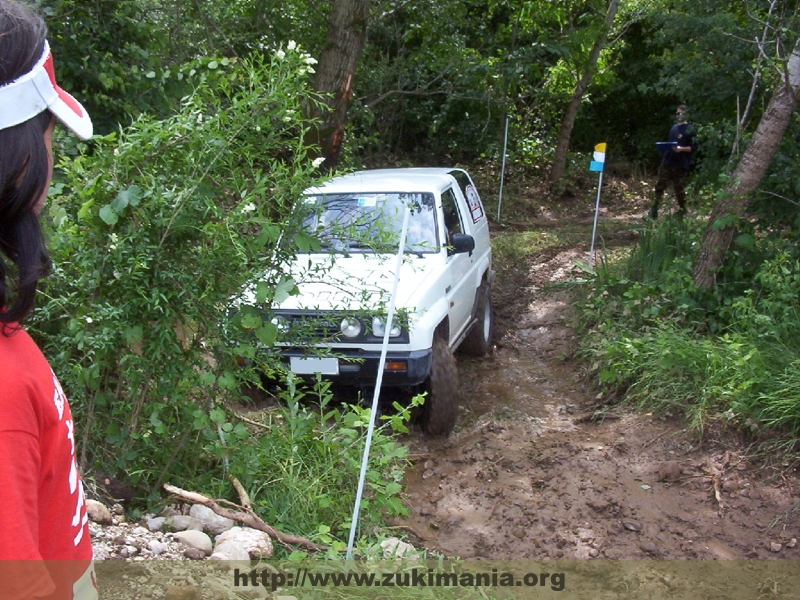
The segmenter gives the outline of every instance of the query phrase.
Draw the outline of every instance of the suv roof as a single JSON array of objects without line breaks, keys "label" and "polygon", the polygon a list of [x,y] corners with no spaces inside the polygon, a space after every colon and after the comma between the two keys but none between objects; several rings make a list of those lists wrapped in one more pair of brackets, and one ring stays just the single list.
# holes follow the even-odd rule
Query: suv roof
[{"label": "suv roof", "polygon": [[364,192],[402,192],[441,191],[453,182],[453,168],[400,168],[396,169],[381,169],[360,171],[336,177],[320,185],[308,189],[305,193],[314,194],[319,193]]}]

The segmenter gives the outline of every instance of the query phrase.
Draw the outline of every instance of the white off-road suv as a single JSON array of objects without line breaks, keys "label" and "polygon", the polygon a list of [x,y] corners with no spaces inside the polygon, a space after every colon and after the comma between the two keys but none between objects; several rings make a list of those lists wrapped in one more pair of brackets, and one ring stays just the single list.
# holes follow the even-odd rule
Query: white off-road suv
[{"label": "white off-road suv", "polygon": [[316,188],[308,189],[299,206],[304,230],[320,241],[319,245],[296,256],[290,272],[300,291],[273,308],[270,317],[280,332],[276,344],[291,371],[303,375],[321,374],[338,382],[363,386],[375,385],[385,330],[387,312],[396,274],[398,249],[405,216],[408,211],[405,244],[395,299],[396,315],[389,336],[382,385],[428,392],[418,420],[427,434],[447,435],[455,425],[458,405],[458,378],[454,350],[481,357],[488,351],[492,334],[492,254],[486,213],[475,185],[465,170],[450,168],[405,168],[363,171],[337,177]]}]

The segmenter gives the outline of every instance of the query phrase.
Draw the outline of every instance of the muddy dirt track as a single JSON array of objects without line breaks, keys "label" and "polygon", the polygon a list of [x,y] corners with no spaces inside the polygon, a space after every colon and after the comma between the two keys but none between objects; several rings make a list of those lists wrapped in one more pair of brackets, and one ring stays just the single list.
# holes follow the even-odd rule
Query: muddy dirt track
[{"label": "muddy dirt track", "polygon": [[[746,442],[734,431],[709,431],[702,439],[682,422],[613,405],[600,416],[596,411],[599,401],[573,356],[575,341],[569,288],[548,285],[571,278],[576,260],[587,261],[588,239],[586,246],[546,251],[532,262],[499,272],[494,294],[495,330],[493,353],[480,361],[459,356],[461,407],[457,429],[448,439],[428,439],[416,434],[410,441],[414,464],[407,477],[410,517],[399,524],[412,534],[412,542],[449,557],[497,559],[800,559],[800,484],[794,471],[772,456],[769,465],[748,455]],[[640,222],[644,207],[628,206],[630,213],[603,216],[628,220],[631,231],[618,231],[618,244],[630,243]],[[591,230],[591,209],[574,216]]]}]

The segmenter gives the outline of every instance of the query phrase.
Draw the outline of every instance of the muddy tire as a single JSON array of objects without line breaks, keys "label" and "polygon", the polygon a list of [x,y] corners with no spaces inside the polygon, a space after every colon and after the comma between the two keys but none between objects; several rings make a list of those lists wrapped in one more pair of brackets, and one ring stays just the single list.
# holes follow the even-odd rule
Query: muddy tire
[{"label": "muddy tire", "polygon": [[480,357],[485,356],[491,346],[493,327],[491,289],[488,285],[482,285],[478,291],[478,307],[476,315],[479,321],[464,340],[459,348],[463,353],[472,356]]},{"label": "muddy tire", "polygon": [[439,337],[434,337],[432,349],[432,361],[430,374],[424,385],[427,396],[421,409],[418,421],[425,433],[432,436],[447,436],[454,428],[456,421],[458,409],[458,373],[455,359],[446,341]]}]

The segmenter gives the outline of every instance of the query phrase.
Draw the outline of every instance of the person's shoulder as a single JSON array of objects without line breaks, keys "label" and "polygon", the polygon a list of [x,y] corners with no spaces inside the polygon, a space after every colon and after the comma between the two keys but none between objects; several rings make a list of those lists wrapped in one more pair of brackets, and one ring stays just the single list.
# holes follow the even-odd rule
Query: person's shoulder
[{"label": "person's shoulder", "polygon": [[0,373],[7,375],[28,371],[40,368],[47,368],[47,362],[38,346],[24,329],[15,324],[9,325],[0,325]]}]

